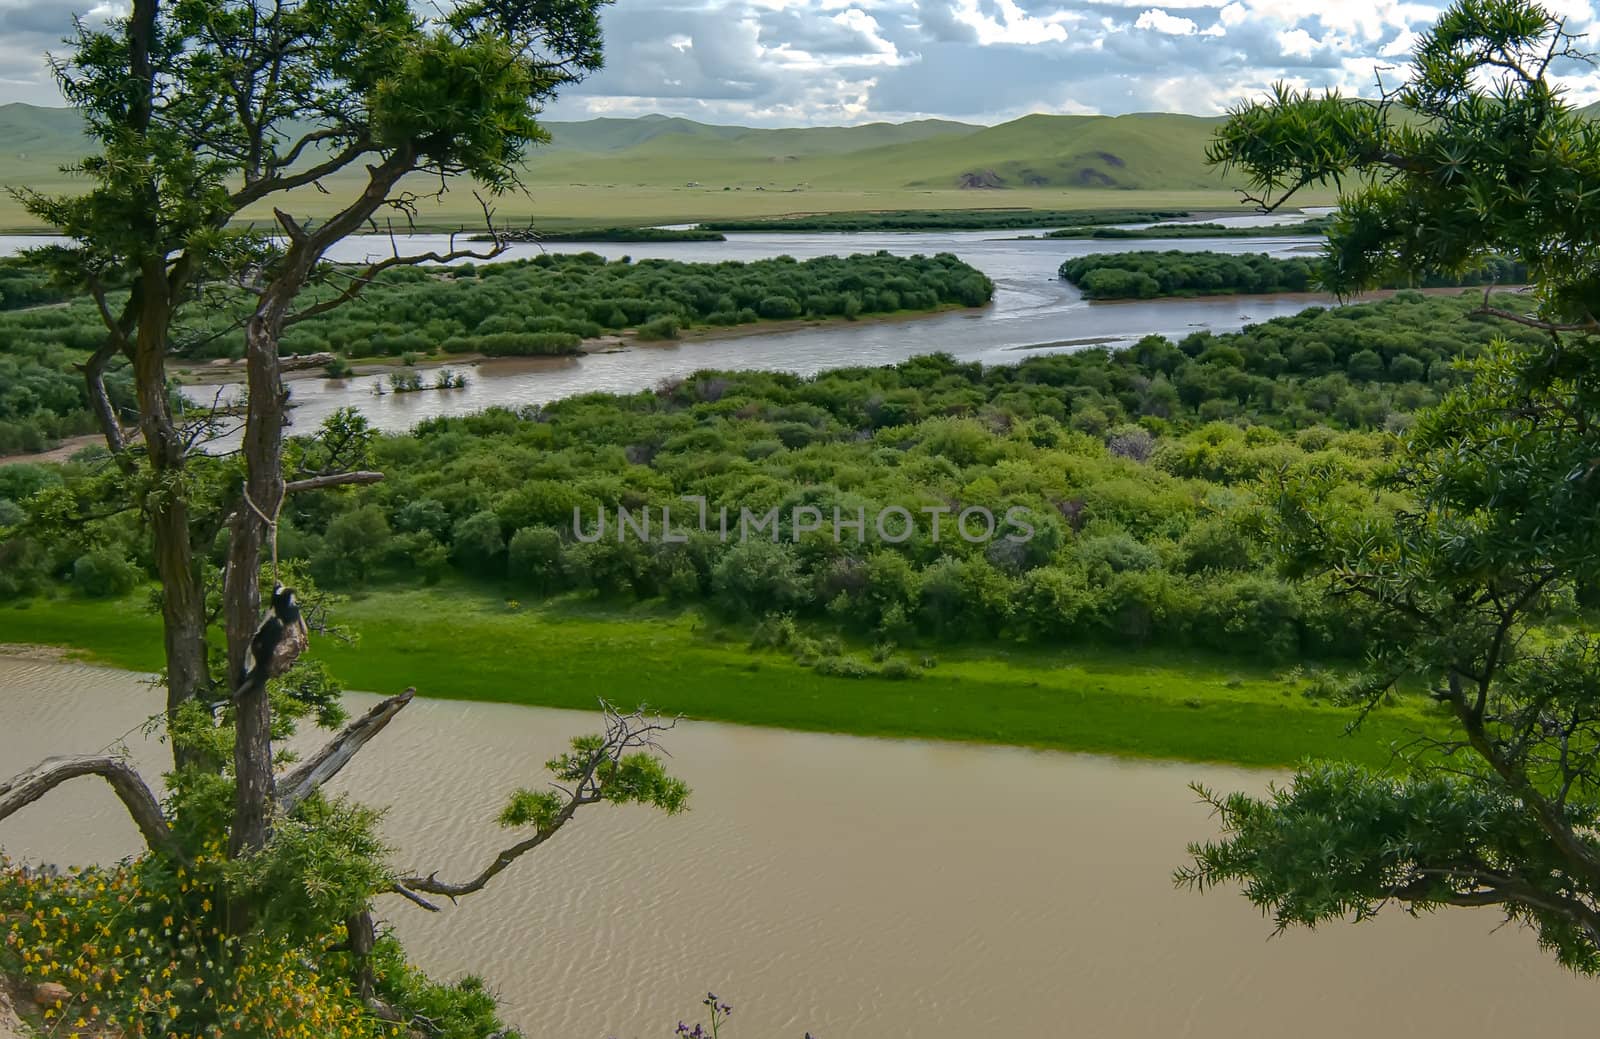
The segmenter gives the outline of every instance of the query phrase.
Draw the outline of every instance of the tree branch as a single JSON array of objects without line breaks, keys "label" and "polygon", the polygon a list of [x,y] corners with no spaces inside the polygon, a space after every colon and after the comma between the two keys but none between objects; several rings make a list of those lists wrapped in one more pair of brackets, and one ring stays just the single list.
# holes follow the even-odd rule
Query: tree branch
[{"label": "tree branch", "polygon": [[561,808],[532,835],[500,851],[493,860],[478,873],[464,882],[454,883],[439,880],[436,873],[402,878],[396,883],[410,892],[445,896],[453,900],[480,891],[493,879],[524,855],[545,843],[563,828],[583,806],[605,801],[601,771],[602,763],[618,764],[630,752],[647,748],[658,749],[655,734],[672,729],[676,722],[663,723],[646,715],[643,708],[624,715],[602,701],[606,717],[606,732],[603,742],[592,751],[579,771],[566,777],[572,784],[571,788],[557,787],[566,796]]},{"label": "tree branch", "polygon": [[121,759],[107,754],[50,758],[0,785],[0,819],[4,819],[69,780],[89,775],[98,775],[106,781],[121,800],[152,851],[174,853],[177,849],[175,838],[155,796],[136,771]]},{"label": "tree branch", "polygon": [[1592,319],[1583,322],[1565,323],[1550,322],[1500,308],[1484,305],[1474,309],[1471,313],[1498,318],[1533,328],[1554,333],[1563,332],[1600,332],[1600,323]]},{"label": "tree branch", "polygon": [[346,726],[338,735],[315,754],[277,782],[277,805],[284,813],[292,812],[298,804],[341,771],[362,747],[384,729],[394,717],[410,703],[416,694],[413,687],[374,706],[367,714]]},{"label": "tree branch", "polygon": [[369,485],[382,481],[385,477],[385,473],[374,471],[352,471],[316,476],[288,482],[284,486],[285,493],[294,493],[350,485]]},{"label": "tree branch", "polygon": [[331,311],[354,299],[383,271],[400,266],[414,266],[426,263],[446,264],[465,259],[492,260],[506,250],[502,243],[489,250],[451,249],[442,253],[435,251],[410,255],[395,255],[373,263],[358,273],[352,275],[349,285],[338,295],[315,304],[286,318],[285,326],[293,325]]}]

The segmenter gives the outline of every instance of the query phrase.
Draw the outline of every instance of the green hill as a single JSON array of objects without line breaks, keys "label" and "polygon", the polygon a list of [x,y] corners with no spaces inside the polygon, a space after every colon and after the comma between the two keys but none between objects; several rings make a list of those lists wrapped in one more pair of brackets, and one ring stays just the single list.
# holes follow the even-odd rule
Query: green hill
[{"label": "green hill", "polygon": [[619,153],[642,147],[648,155],[653,147],[667,151],[702,150],[747,158],[772,158],[820,154],[841,154],[903,142],[964,135],[984,129],[979,126],[941,120],[922,120],[900,124],[876,123],[855,126],[770,129],[708,124],[675,117],[651,115],[630,119],[602,118],[576,122],[553,121],[546,124],[552,135],[550,152]]},{"label": "green hill", "polygon": [[[535,182],[642,186],[686,184],[772,189],[805,188],[848,189],[1070,189],[1217,190],[1223,180],[1203,162],[1205,145],[1220,120],[1178,115],[1142,114],[1110,117],[1032,115],[990,128],[932,121],[839,128],[728,131],[737,129],[662,119],[646,128],[637,125],[645,120],[601,121],[628,124],[638,143],[610,148],[604,155],[552,147],[531,163]],[[571,137],[593,133],[592,124],[569,124]],[[564,128],[555,125],[551,131],[559,145]],[[607,127],[612,142],[621,141],[618,131]]]},{"label": "green hill", "polygon": [[0,104],[0,158],[27,159],[35,156],[51,158],[81,156],[84,146],[81,121],[73,110],[62,108],[48,108],[19,103]]},{"label": "green hill", "polygon": [[[551,145],[537,151],[528,167],[533,184],[699,185],[773,189],[816,187],[837,189],[1098,188],[1164,190],[1215,190],[1221,183],[1202,163],[1203,148],[1217,120],[1175,115],[1143,114],[1114,117],[1034,115],[989,128],[938,119],[839,127],[767,129],[717,125],[658,115],[550,123]],[[86,151],[76,115],[69,110],[13,104],[0,106],[0,172],[12,183],[54,178],[54,168]]]},{"label": "green hill", "polygon": [[[527,168],[530,195],[501,199],[499,216],[513,222],[533,220],[546,227],[666,223],[818,212],[980,208],[1224,208],[1236,204],[1228,182],[1204,163],[1204,148],[1219,120],[1168,114],[1138,114],[1113,117],[1034,115],[991,127],[935,119],[842,127],[764,128],[718,125],[659,115],[548,123],[552,143],[533,152]],[[77,185],[58,168],[89,153],[78,119],[71,110],[12,104],[0,106],[0,187],[25,185],[48,192],[71,190]],[[419,219],[435,226],[477,223],[478,207],[469,190],[425,208]],[[327,196],[303,188],[293,204],[312,215],[323,214],[361,173],[355,170],[329,179]],[[12,200],[0,194],[0,229],[37,227]],[[264,207],[247,218],[270,219]]]}]

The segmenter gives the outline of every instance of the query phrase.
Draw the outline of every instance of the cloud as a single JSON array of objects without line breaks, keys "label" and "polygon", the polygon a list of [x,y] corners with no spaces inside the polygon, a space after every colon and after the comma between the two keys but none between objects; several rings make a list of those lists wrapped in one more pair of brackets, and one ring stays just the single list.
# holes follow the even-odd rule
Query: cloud
[{"label": "cloud", "polygon": [[[1157,109],[1214,115],[1242,97],[1259,95],[1275,82],[1369,94],[1377,73],[1392,83],[1417,40],[1445,6],[1445,0],[1318,0],[1316,5],[1275,0],[618,0],[601,14],[607,37],[607,67],[550,106],[551,119],[658,112],[709,121],[765,125],[844,123],[938,115],[990,123],[1030,112],[1116,113]],[[104,17],[120,0],[0,0],[0,100],[60,104],[42,55],[68,33],[73,13]],[[1589,66],[1566,62],[1554,71],[1574,102],[1600,100],[1600,76]],[[1586,33],[1597,24],[1596,0],[1545,0],[1575,32]]]},{"label": "cloud", "polygon": [[1166,10],[1157,8],[1147,10],[1140,15],[1134,24],[1137,29],[1147,29],[1169,35],[1196,35],[1199,31],[1198,25],[1190,18],[1171,15]]}]

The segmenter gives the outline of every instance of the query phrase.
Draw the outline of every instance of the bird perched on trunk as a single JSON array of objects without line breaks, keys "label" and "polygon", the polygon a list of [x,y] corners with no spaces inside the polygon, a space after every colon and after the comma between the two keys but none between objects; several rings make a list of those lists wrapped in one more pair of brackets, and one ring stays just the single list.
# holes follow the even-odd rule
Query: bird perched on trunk
[{"label": "bird perched on trunk", "polygon": [[287,672],[309,645],[308,630],[295,598],[293,589],[277,584],[274,589],[269,610],[252,638],[248,660],[237,687],[241,693],[258,682],[263,686],[268,679],[278,677]]}]

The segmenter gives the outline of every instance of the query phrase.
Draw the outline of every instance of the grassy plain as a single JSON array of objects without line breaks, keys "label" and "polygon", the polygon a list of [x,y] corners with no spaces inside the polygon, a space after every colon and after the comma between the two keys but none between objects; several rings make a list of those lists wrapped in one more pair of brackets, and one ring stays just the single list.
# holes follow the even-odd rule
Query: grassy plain
[{"label": "grassy plain", "polygon": [[[1305,699],[1298,684],[1265,668],[1197,654],[1140,649],[1037,648],[1001,643],[907,651],[914,658],[928,652],[938,663],[917,680],[823,676],[778,652],[751,650],[745,632],[709,621],[699,613],[652,607],[605,607],[584,600],[516,607],[491,590],[463,583],[422,590],[382,589],[341,606],[338,616],[361,634],[354,648],[319,638],[314,650],[350,688],[389,693],[414,685],[425,696],[590,710],[601,694],[626,707],[640,701],[692,718],[858,735],[974,741],[1142,757],[1216,761],[1256,766],[1283,766],[1310,755],[1384,763],[1390,747],[1429,723],[1421,709],[1407,704],[1378,711],[1357,734],[1345,735],[1351,712]],[[0,642],[69,646],[91,662],[150,671],[160,667],[159,625],[137,596],[128,601],[35,600],[0,608]]]},{"label": "grassy plain", "polygon": [[[535,184],[527,195],[506,196],[497,202],[496,219],[514,226],[532,225],[553,230],[575,227],[656,225],[757,217],[915,209],[968,210],[993,209],[1182,209],[1194,212],[1246,212],[1234,191],[1224,190],[1023,189],[999,191],[900,188],[773,191],[724,191],[707,187],[571,184]],[[482,223],[481,209],[469,190],[450,191],[442,200],[420,203],[416,222],[421,229],[474,229]],[[0,197],[0,233],[40,233],[43,229],[8,195]],[[295,196],[293,211],[318,217],[328,216],[340,196],[310,193]],[[1332,193],[1303,192],[1296,200],[1301,205],[1332,204]],[[59,177],[39,185],[42,190],[68,190],[68,179]],[[271,218],[269,209],[246,214],[263,226]],[[13,183],[0,168],[0,184]]]}]

